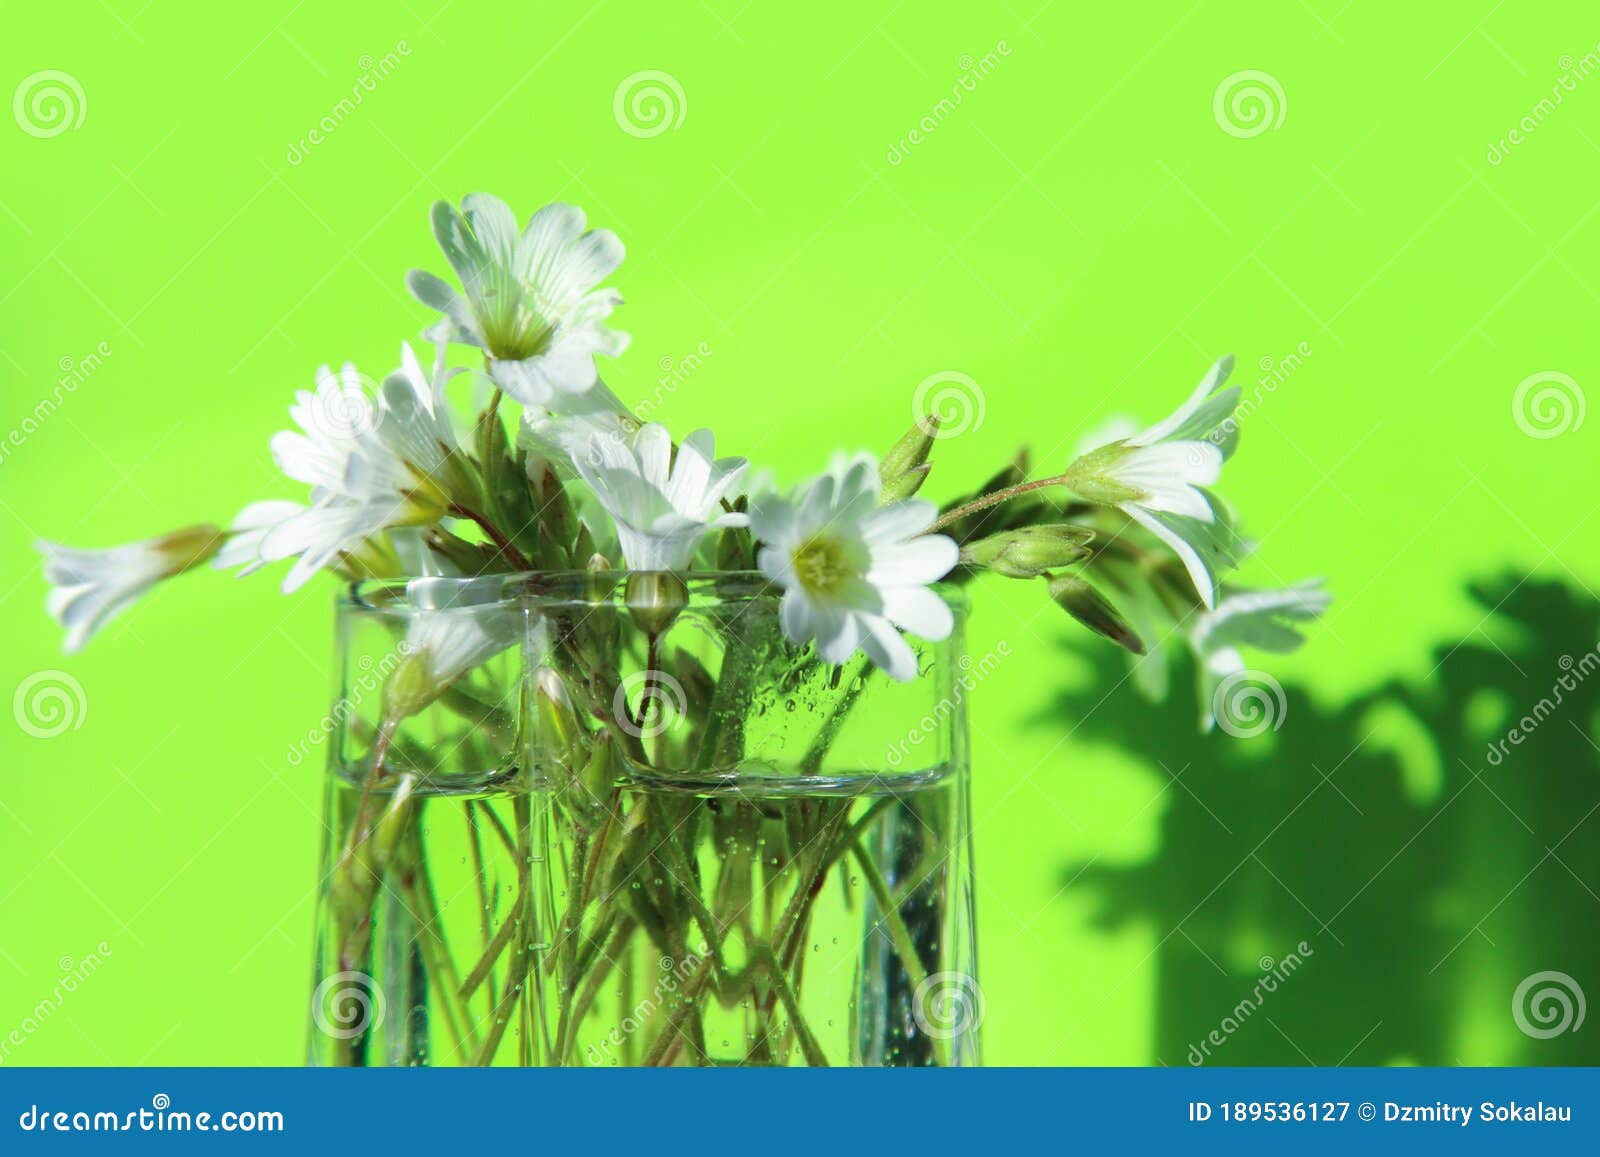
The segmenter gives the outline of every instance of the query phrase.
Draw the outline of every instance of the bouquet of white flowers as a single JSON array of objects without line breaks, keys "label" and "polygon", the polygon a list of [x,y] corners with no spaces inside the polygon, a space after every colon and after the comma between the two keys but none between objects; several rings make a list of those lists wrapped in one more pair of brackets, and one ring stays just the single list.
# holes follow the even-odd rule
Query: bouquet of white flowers
[{"label": "bouquet of white flowers", "polygon": [[[966,805],[965,694],[990,668],[961,654],[962,588],[984,573],[1033,582],[1071,617],[1130,652],[1141,686],[1164,690],[1168,639],[1195,651],[1208,721],[1213,687],[1243,668],[1240,645],[1286,652],[1327,602],[1319,585],[1244,592],[1222,582],[1249,547],[1212,487],[1239,440],[1229,358],[1220,360],[1172,415],[1150,427],[1096,440],[1059,472],[1032,476],[1025,454],[942,504],[923,497],[941,432],[938,413],[920,414],[884,454],[837,454],[819,475],[787,492],[754,481],[745,458],[719,457],[709,429],[682,436],[639,418],[601,380],[596,358],[621,356],[629,338],[608,325],[620,295],[600,286],[623,262],[622,242],[564,203],[541,208],[522,229],[502,201],[477,193],[433,208],[433,229],[458,284],[413,270],[407,285],[439,318],[423,335],[435,344],[430,365],[403,344],[399,368],[376,384],[352,367],[322,370],[289,410],[299,428],[271,440],[278,467],[311,489],[308,502],[257,501],[223,527],[201,524],[143,542],[93,552],[44,543],[52,612],[73,649],[157,582],[208,563],[246,573],[290,559],[285,593],[326,569],[341,579],[342,692],[323,729],[333,743],[311,1058],[326,1063],[965,1063],[974,1060],[982,997],[974,979]],[[485,402],[463,425],[447,394],[465,378]],[[480,349],[482,369],[447,365],[451,345]]]}]

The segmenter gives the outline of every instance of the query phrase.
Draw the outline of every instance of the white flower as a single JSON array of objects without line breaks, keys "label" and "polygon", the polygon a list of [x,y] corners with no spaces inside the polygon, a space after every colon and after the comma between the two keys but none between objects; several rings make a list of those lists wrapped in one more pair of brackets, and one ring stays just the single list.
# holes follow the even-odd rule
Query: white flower
[{"label": "white flower", "polygon": [[411,605],[405,633],[397,648],[402,658],[384,685],[385,716],[392,722],[414,714],[431,704],[453,681],[516,644],[523,635],[523,618],[513,602],[508,601],[501,575],[469,579],[458,576],[448,561],[424,551],[421,568],[427,576],[408,581],[406,596]]},{"label": "white flower", "polygon": [[443,392],[451,375],[439,357],[430,380],[408,344],[402,347],[402,367],[385,380],[375,402],[363,387],[363,379],[350,364],[336,377],[326,366],[319,370],[317,392],[299,391],[291,415],[306,433],[281,432],[272,439],[272,450],[279,467],[292,478],[311,485],[311,506],[298,508],[269,527],[256,526],[266,514],[260,503],[246,509],[250,524],[240,524],[262,563],[296,556],[297,561],[282,585],[286,593],[299,587],[318,570],[359,549],[368,538],[387,528],[432,524],[454,508],[457,495],[470,495],[473,486],[464,473]]},{"label": "white flower", "polygon": [[504,599],[503,582],[498,575],[469,580],[449,573],[456,569],[438,561],[426,569],[443,571],[442,576],[413,579],[407,585],[407,597],[417,610],[408,623],[405,652],[419,657],[435,690],[512,646],[522,637],[522,615]]},{"label": "white flower", "polygon": [[1205,608],[1216,606],[1216,572],[1234,565],[1240,545],[1224,508],[1203,488],[1216,483],[1223,463],[1237,445],[1237,424],[1231,419],[1240,397],[1239,387],[1221,388],[1233,366],[1231,355],[1219,360],[1184,404],[1168,418],[1139,433],[1094,448],[1074,462],[1065,476],[1068,486],[1088,500],[1115,506],[1168,545],[1181,559]]},{"label": "white flower", "polygon": [[1197,662],[1203,729],[1209,731],[1214,725],[1213,703],[1215,688],[1224,679],[1247,668],[1238,647],[1246,646],[1276,654],[1290,653],[1303,645],[1304,637],[1295,624],[1316,620],[1332,601],[1321,580],[1310,580],[1282,590],[1268,591],[1227,590],[1214,610],[1197,615],[1187,635]]},{"label": "white flower", "polygon": [[222,542],[222,531],[214,525],[201,524],[140,542],[99,550],[76,549],[43,540],[36,545],[45,558],[45,578],[53,586],[47,598],[47,610],[67,631],[64,648],[68,653],[79,651],[90,637],[157,583],[202,563],[216,553]]},{"label": "white flower", "polygon": [[593,438],[600,437],[626,441],[639,427],[622,403],[602,381],[583,394],[567,396],[560,412],[537,406],[526,406],[518,435],[520,445],[555,463],[570,475],[575,471],[575,460],[587,454]]},{"label": "white flower", "polygon": [[266,564],[260,553],[262,543],[271,530],[307,509],[303,504],[285,500],[267,500],[249,504],[236,515],[227,532],[227,538],[213,560],[215,568],[225,570],[240,567],[238,578],[251,574]]},{"label": "white flower", "polygon": [[492,195],[477,193],[465,197],[460,211],[445,201],[435,204],[432,215],[435,236],[462,285],[462,293],[426,271],[411,270],[407,284],[419,301],[445,314],[426,336],[479,347],[489,355],[491,376],[505,392],[520,403],[558,409],[596,384],[595,354],[620,355],[628,345],[628,336],[603,324],[621,299],[617,291],[594,288],[619,267],[625,252],[619,239],[609,230],[585,231],[586,219],[580,208],[558,203],[540,209],[521,232],[509,207]]},{"label": "white flower", "polygon": [[937,508],[926,500],[910,499],[879,507],[881,483],[877,463],[869,454],[836,458],[829,472],[800,487],[791,499],[769,494],[753,501],[750,511],[750,530],[763,544],[756,563],[764,574],[784,589],[779,618],[787,638],[798,644],[814,639],[823,660],[839,665],[859,649],[896,680],[907,681],[917,674],[916,655],[898,631],[902,629],[936,642],[949,636],[954,620],[948,605],[927,586],[946,575],[958,562],[958,547],[948,536],[925,533],[937,516]]},{"label": "white flower", "polygon": [[573,465],[615,522],[623,558],[629,569],[643,571],[683,570],[689,566],[700,539],[711,529],[745,525],[743,514],[725,513],[712,517],[722,500],[733,492],[749,465],[744,458],[715,458],[713,433],[705,429],[689,434],[673,456],[671,438],[664,425],[649,423],[630,440],[603,434],[592,435],[585,453],[578,455]]}]

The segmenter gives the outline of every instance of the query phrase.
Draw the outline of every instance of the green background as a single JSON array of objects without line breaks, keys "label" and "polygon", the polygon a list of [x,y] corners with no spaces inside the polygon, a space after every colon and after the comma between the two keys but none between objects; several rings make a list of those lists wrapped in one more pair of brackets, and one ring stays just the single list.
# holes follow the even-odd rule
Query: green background
[{"label": "green background", "polygon": [[[1216,882],[1303,895],[1273,854],[1316,864],[1326,888],[1263,941],[1230,904],[1112,913],[1095,873],[1158,864],[1222,744],[1248,742],[1256,755],[1227,781],[1237,808],[1290,810],[1336,768],[1355,750],[1286,757],[1298,721],[1400,679],[1437,701],[1441,654],[1515,647],[1463,584],[1512,571],[1586,591],[1598,577],[1596,418],[1550,439],[1527,435],[1512,414],[1517,384],[1547,371],[1598,381],[1600,76],[1584,75],[1552,110],[1534,111],[1600,38],[1591,5],[1189,4],[851,4],[399,3],[236,8],[108,1],[8,7],[0,96],[45,68],[70,72],[85,94],[80,126],[45,139],[0,116],[0,426],[15,433],[102,342],[111,352],[0,460],[0,692],[45,669],[67,670],[85,692],[79,726],[48,740],[0,725],[0,1036],[51,993],[62,961],[112,953],[6,1063],[296,1063],[303,1047],[320,797],[317,771],[286,758],[329,694],[331,588],[279,599],[273,578],[189,577],[158,593],[69,660],[45,614],[36,537],[100,546],[231,513],[254,498],[299,496],[272,469],[266,441],[318,364],[349,359],[380,375],[428,319],[402,288],[406,268],[444,269],[426,228],[432,200],[492,189],[524,213],[557,198],[576,202],[628,244],[618,322],[635,340],[607,380],[679,431],[711,424],[721,445],[796,478],[838,447],[883,447],[910,423],[910,395],[930,374],[961,372],[982,392],[983,421],[940,444],[932,493],[952,495],[1029,441],[1039,464],[1065,464],[1077,440],[1109,414],[1162,417],[1227,350],[1248,390],[1303,348],[1300,364],[1249,413],[1222,487],[1262,546],[1241,577],[1263,585],[1323,574],[1338,600],[1307,650],[1270,668],[1297,691],[1277,739],[1191,742],[1192,702],[1122,724],[1192,747],[1189,779],[1086,723],[1120,671],[1026,584],[982,591],[970,641],[976,655],[1008,642],[1013,654],[973,697],[978,894],[987,1058],[996,1063],[1183,1063],[1173,1016],[1213,1025],[1251,988],[1259,955],[1280,957],[1302,939],[1374,992],[1407,974],[1444,1039],[1422,1052],[1397,1019],[1305,972],[1297,1000],[1324,1004],[1314,1039],[1256,1020],[1217,1059],[1344,1060],[1477,1063],[1593,1056],[1537,1051],[1508,1015],[1511,987],[1529,972],[1560,969],[1600,996],[1600,959],[1586,934],[1531,952],[1527,928],[1593,926],[1597,862],[1581,822],[1600,792],[1592,754],[1447,770],[1489,808],[1474,827],[1429,826],[1454,797],[1434,786],[1381,824],[1369,803],[1339,831],[1297,821],[1257,854],[1234,822],[1194,837],[1217,853]],[[1429,912],[1472,938],[1444,969],[1359,948],[1356,926],[1382,912],[1333,910],[1372,873],[1404,871],[1419,830],[1448,831],[1460,864],[1500,857],[1505,871],[1453,877]],[[683,90],[681,125],[649,138],[623,131],[612,106],[623,79],[648,68],[669,72]],[[1247,68],[1269,72],[1283,90],[1283,122],[1248,138],[1227,132],[1213,110],[1219,83]],[[1189,967],[1224,980],[1212,1006],[1175,1012],[1173,978]],[[1559,671],[1509,655],[1512,707],[1546,693]],[[1570,803],[1521,821],[1555,772],[1572,777]],[[335,109],[388,53],[393,64],[347,116]],[[1595,720],[1577,715],[1545,726],[1589,744]],[[1492,164],[1488,150],[1529,115],[1536,127]],[[668,390],[659,383],[703,347],[699,365]],[[1340,776],[1403,774],[1359,759]],[[334,131],[290,154],[326,116]],[[988,73],[943,107],[972,68]],[[889,156],[928,117],[924,140]],[[1409,917],[1381,942],[1408,944]]]}]

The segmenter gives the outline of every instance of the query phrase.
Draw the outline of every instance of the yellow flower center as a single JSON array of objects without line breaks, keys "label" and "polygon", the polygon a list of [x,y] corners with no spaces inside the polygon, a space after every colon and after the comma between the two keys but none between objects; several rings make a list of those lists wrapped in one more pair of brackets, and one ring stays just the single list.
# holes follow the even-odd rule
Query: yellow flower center
[{"label": "yellow flower center", "polygon": [[519,360],[540,355],[548,350],[557,327],[548,305],[539,294],[513,280],[503,271],[498,281],[483,288],[480,300],[482,310],[480,320],[492,354],[497,358]]},{"label": "yellow flower center", "polygon": [[840,536],[829,534],[816,534],[807,539],[792,552],[791,561],[800,585],[808,592],[817,596],[833,595],[855,572],[846,544]]}]

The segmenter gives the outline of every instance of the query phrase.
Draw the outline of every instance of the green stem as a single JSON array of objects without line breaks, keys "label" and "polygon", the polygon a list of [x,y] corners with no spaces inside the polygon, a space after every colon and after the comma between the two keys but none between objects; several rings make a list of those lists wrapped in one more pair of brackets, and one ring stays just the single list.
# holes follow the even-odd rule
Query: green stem
[{"label": "green stem", "polygon": [[708,957],[703,959],[683,991],[683,999],[674,1008],[666,1024],[644,1060],[644,1067],[657,1067],[663,1065],[679,1044],[685,1022],[696,1007],[700,991],[712,975],[713,965]]},{"label": "green stem", "polygon": [[614,966],[622,954],[637,925],[631,917],[622,917],[611,933],[599,961],[594,967],[576,1001],[563,1007],[557,1031],[555,1063],[560,1066],[569,1063],[569,1054],[574,1046],[574,1037]]},{"label": "green stem", "polygon": [[891,941],[913,987],[919,987],[927,981],[927,974],[885,879],[876,863],[857,839],[852,845],[851,849],[888,927]]},{"label": "green stem", "polygon": [[492,1063],[519,999],[525,997],[531,999],[529,984],[533,950],[534,923],[533,916],[531,803],[526,795],[518,795],[513,802],[517,831],[517,868],[519,888],[517,915],[521,933],[503,989],[475,1062],[482,1067]]},{"label": "green stem", "polygon": [[790,1027],[794,1032],[808,1065],[815,1067],[829,1067],[829,1062],[802,1012],[797,995],[787,978],[783,969],[778,966],[769,949],[764,955],[769,977],[790,1018]]},{"label": "green stem", "polygon": [[472,508],[458,502],[450,507],[448,513],[475,523],[495,545],[499,553],[515,571],[524,572],[534,569],[531,562],[521,552],[494,524],[489,518]]},{"label": "green stem", "polygon": [[995,491],[951,509],[940,516],[928,529],[926,533],[935,533],[943,530],[965,516],[984,510],[1021,495],[1039,489],[1066,484],[1067,475],[1063,474],[1007,487]]},{"label": "green stem", "polygon": [[[852,840],[851,849],[888,927],[892,944],[914,992],[924,991],[928,976],[886,881],[876,863],[857,838]],[[949,1041],[934,1039],[932,1043],[941,1065],[948,1064]]]},{"label": "green stem", "polygon": [[[464,813],[468,828],[475,883],[478,890],[480,934],[486,953],[493,939],[493,915],[491,910],[493,894],[489,884],[481,834],[477,820],[477,814],[473,801],[468,801]],[[495,987],[492,970],[487,974],[491,988]]]}]

